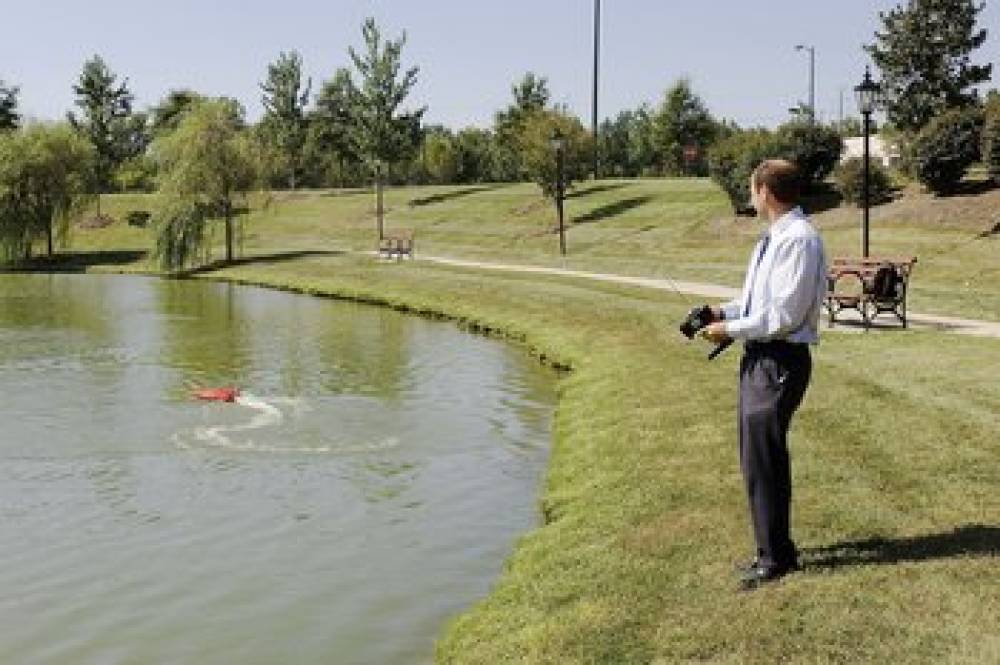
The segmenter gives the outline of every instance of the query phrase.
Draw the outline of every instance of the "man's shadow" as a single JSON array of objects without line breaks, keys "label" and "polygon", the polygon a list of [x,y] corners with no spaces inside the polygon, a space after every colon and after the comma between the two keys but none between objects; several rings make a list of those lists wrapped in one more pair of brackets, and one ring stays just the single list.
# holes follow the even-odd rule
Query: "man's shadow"
[{"label": "man's shadow", "polygon": [[801,556],[804,568],[823,569],[835,569],[846,566],[870,564],[891,564],[968,556],[1000,556],[1000,527],[974,524],[961,526],[949,532],[902,538],[889,538],[875,537],[863,540],[839,542],[828,546],[804,549]]}]

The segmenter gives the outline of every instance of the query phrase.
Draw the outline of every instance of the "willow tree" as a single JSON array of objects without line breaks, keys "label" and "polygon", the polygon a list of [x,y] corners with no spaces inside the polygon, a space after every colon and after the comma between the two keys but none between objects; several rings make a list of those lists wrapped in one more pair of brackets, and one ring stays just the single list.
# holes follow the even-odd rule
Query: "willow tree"
[{"label": "willow tree", "polygon": [[183,118],[175,131],[157,140],[153,147],[153,153],[160,166],[160,191],[162,204],[156,215],[157,238],[156,255],[162,267],[169,270],[181,268],[200,256],[207,256],[211,237],[208,231],[213,220],[222,220],[225,230],[225,260],[230,263],[234,257],[235,232],[234,225],[235,212],[257,180],[255,152],[241,119],[234,117],[232,104],[225,100],[208,100],[197,103]]},{"label": "willow tree", "polygon": [[56,241],[65,241],[71,218],[82,211],[91,200],[91,183],[96,156],[93,147],[66,124],[52,125],[34,124],[23,130],[0,133],[0,258],[6,261],[29,259],[35,242],[45,238],[48,257],[52,258]]}]

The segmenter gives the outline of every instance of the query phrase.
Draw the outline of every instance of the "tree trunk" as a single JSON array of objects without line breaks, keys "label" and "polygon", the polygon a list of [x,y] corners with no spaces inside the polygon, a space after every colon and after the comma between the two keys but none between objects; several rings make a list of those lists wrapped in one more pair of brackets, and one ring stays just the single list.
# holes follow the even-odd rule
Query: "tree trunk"
[{"label": "tree trunk", "polygon": [[52,259],[53,255],[53,223],[51,219],[50,219],[46,229],[47,233],[47,254],[49,259]]},{"label": "tree trunk", "polygon": [[226,262],[230,264],[233,260],[233,239],[232,218],[231,205],[227,200],[224,204],[225,227],[226,233]]}]

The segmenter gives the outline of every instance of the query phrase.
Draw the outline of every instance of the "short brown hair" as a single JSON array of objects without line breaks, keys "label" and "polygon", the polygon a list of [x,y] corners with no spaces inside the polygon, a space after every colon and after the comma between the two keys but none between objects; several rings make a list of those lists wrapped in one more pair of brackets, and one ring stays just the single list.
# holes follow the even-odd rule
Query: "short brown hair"
[{"label": "short brown hair", "polygon": [[756,188],[766,185],[774,197],[780,202],[787,205],[797,204],[799,200],[801,189],[800,169],[793,163],[783,159],[773,159],[762,162],[753,172],[753,181]]}]

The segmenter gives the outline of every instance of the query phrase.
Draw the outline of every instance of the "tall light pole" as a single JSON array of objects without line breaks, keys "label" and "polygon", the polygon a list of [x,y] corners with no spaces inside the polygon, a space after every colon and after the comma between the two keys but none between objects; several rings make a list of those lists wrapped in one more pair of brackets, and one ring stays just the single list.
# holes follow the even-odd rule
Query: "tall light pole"
[{"label": "tall light pole", "polygon": [[810,57],[809,92],[809,110],[810,122],[815,123],[815,46],[800,44],[795,46],[796,51],[808,50]]},{"label": "tall light pole", "polygon": [[863,209],[862,232],[862,256],[866,259],[869,255],[869,223],[870,193],[869,185],[870,163],[869,137],[870,133],[870,119],[876,105],[879,88],[870,77],[870,70],[867,66],[863,82],[854,88],[859,109],[863,117],[864,150],[863,155]]},{"label": "tall light pole", "polygon": [[556,189],[555,193],[559,227],[560,245],[560,254],[565,257],[566,251],[563,202],[564,198],[564,162],[565,140],[560,130],[556,127],[550,139],[550,143],[556,154]]},{"label": "tall light pole", "polygon": [[379,243],[384,239],[384,229],[383,220],[384,216],[383,197],[383,174],[384,164],[381,159],[377,159],[375,163],[376,181],[376,211]]},{"label": "tall light pole", "polygon": [[598,122],[598,94],[599,72],[600,34],[601,6],[601,0],[595,0],[594,5],[594,52],[593,75],[592,108],[592,135],[594,140],[593,149],[593,179],[598,179],[599,159]]}]

